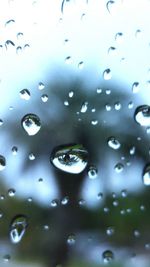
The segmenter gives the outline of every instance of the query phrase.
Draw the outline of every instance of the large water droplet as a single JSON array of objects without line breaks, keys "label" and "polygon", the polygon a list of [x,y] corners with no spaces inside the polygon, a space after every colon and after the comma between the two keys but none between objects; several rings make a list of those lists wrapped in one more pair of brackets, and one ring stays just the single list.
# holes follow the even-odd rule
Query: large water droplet
[{"label": "large water droplet", "polygon": [[32,136],[38,133],[41,127],[41,123],[39,117],[35,114],[28,114],[26,115],[22,118],[22,119],[21,123],[23,128],[27,133],[30,136]]},{"label": "large water droplet", "polygon": [[25,233],[26,228],[28,224],[27,225],[27,220],[26,216],[22,215],[18,215],[20,216],[16,216],[12,221],[10,227],[10,238],[13,244],[14,243],[18,243],[20,242],[22,238]]},{"label": "large water droplet", "polygon": [[86,149],[80,144],[75,144],[71,145],[64,145],[56,147],[52,152],[51,157],[51,161],[54,166],[63,171],[68,173],[77,174],[81,173],[86,167],[88,162],[88,153]]},{"label": "large water droplet", "polygon": [[119,149],[121,145],[119,141],[114,137],[110,137],[108,140],[108,146],[111,148],[115,149],[115,150]]},{"label": "large water droplet", "polygon": [[146,105],[142,105],[142,106],[137,107],[135,111],[134,117],[136,122],[140,124],[142,126],[150,126],[150,106]]},{"label": "large water droplet", "polygon": [[144,185],[149,186],[150,186],[150,163],[146,164],[146,165],[143,172],[143,181]]},{"label": "large water droplet", "polygon": [[109,263],[114,259],[114,255],[112,251],[111,250],[107,250],[105,251],[104,251],[102,255],[104,263]]},{"label": "large water droplet", "polygon": [[0,171],[4,170],[6,166],[6,160],[4,156],[0,155]]}]

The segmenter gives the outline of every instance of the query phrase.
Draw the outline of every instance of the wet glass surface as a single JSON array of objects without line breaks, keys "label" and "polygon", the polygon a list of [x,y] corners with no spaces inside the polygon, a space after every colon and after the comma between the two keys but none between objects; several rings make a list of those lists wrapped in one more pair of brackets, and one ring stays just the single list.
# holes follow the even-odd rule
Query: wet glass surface
[{"label": "wet glass surface", "polygon": [[98,0],[21,0],[1,0],[0,19],[0,172],[0,266],[21,267],[64,267],[92,267],[103,266],[126,267],[150,267],[150,207],[149,203],[150,187],[150,69],[149,61],[150,53],[150,0],[116,0],[112,1]]}]

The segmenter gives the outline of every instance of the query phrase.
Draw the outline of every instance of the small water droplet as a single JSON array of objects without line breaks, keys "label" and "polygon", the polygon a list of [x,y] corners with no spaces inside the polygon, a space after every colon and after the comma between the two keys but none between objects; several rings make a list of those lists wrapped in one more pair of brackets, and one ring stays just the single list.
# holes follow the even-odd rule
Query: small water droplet
[{"label": "small water droplet", "polygon": [[20,91],[20,97],[25,100],[29,100],[30,98],[30,91],[28,89],[24,89]]},{"label": "small water droplet", "polygon": [[79,61],[78,68],[79,70],[80,68],[80,70],[84,68],[84,62],[82,60],[80,63]]},{"label": "small water droplet", "polygon": [[104,211],[105,213],[109,213],[110,211],[110,209],[108,207],[104,207]]},{"label": "small water droplet", "polygon": [[115,199],[112,204],[113,204],[114,207],[117,207],[119,205],[119,201]]},{"label": "small water droplet", "polygon": [[139,230],[134,230],[134,236],[136,237],[140,237],[140,233]]},{"label": "small water droplet", "polygon": [[98,120],[93,119],[91,122],[92,125],[94,126],[98,124]]},{"label": "small water droplet", "polygon": [[137,38],[141,37],[141,35],[142,33],[140,29],[137,29],[135,33],[135,37]]},{"label": "small water droplet", "polygon": [[8,49],[11,48],[15,46],[14,42],[10,40],[8,40],[5,42],[5,46],[7,50]]},{"label": "small water droplet", "polygon": [[145,249],[148,250],[150,250],[150,243],[146,243],[145,245]]},{"label": "small water droplet", "polygon": [[19,215],[15,217],[12,221],[10,227],[10,238],[13,244],[14,243],[19,243],[21,240],[23,236],[24,235],[28,224],[27,225],[27,220],[26,216],[23,215]]},{"label": "small water droplet", "polygon": [[143,177],[143,181],[144,185],[149,186],[150,186],[150,163],[146,164],[145,168],[144,166]]},{"label": "small water droplet", "polygon": [[15,20],[13,19],[8,20],[5,24],[5,27],[13,25],[15,22]]},{"label": "small water droplet", "polygon": [[44,225],[43,228],[45,231],[48,231],[50,227],[48,226],[50,225]]},{"label": "small water droplet", "polygon": [[66,100],[65,99],[64,104],[65,106],[69,106],[69,102]]},{"label": "small water droplet", "polygon": [[127,196],[127,190],[125,189],[124,188],[121,192],[121,196],[124,198],[128,197]]},{"label": "small water droplet", "polygon": [[78,203],[79,203],[79,206],[84,206],[86,203],[84,199],[80,199]]},{"label": "small water droplet", "polygon": [[131,100],[128,104],[128,108],[131,109],[133,108],[134,104]]},{"label": "small water droplet", "polygon": [[116,48],[115,47],[111,47],[108,49],[108,53],[111,57],[112,56],[116,55]]},{"label": "small water droplet", "polygon": [[12,257],[8,254],[4,255],[3,258],[4,262],[9,262],[11,258]]},{"label": "small water droplet", "polygon": [[0,155],[0,171],[4,170],[6,166],[6,160],[4,156]]},{"label": "small water droplet", "polygon": [[65,62],[67,64],[71,64],[72,63],[72,59],[71,56],[67,56],[69,57],[66,57]]},{"label": "small water droplet", "polygon": [[111,90],[110,89],[106,89],[105,93],[108,95],[112,94],[111,93]]},{"label": "small water droplet", "polygon": [[115,1],[111,0],[107,2],[106,7],[109,13],[111,14],[111,11],[112,7],[115,3]]},{"label": "small water droplet", "polygon": [[48,101],[48,95],[47,94],[43,94],[41,97],[41,99],[44,103]]},{"label": "small water droplet", "polygon": [[114,258],[114,255],[112,251],[111,250],[107,250],[105,251],[104,251],[102,255],[103,259],[103,262],[106,264],[110,263],[110,261],[111,263]]},{"label": "small water droplet", "polygon": [[103,193],[99,192],[101,193],[98,193],[97,198],[98,199],[102,199],[103,197]]},{"label": "small water droplet", "polygon": [[35,114],[27,114],[22,118],[21,123],[21,124],[23,128],[29,136],[32,136],[38,133],[41,128],[41,123],[39,117]]},{"label": "small water droplet", "polygon": [[76,240],[75,241],[75,236],[76,235],[72,234],[68,236],[67,243],[70,245],[74,245]]},{"label": "small water droplet", "polygon": [[57,168],[65,172],[75,174],[81,173],[86,167],[88,162],[88,153],[86,149],[80,144],[74,144],[72,145],[64,145],[56,147],[52,152],[51,157],[51,159],[50,159],[53,165]]},{"label": "small water droplet", "polygon": [[106,229],[106,233],[108,236],[112,236],[114,234],[115,230],[113,226],[111,226]]},{"label": "small water droplet", "polygon": [[43,178],[39,178],[38,181],[40,183],[44,182],[43,181]]},{"label": "small water droplet", "polygon": [[53,199],[51,202],[51,207],[57,207],[58,205],[58,200],[57,199]]},{"label": "small water droplet", "polygon": [[112,108],[110,104],[107,104],[105,105],[106,111],[111,111]]},{"label": "small water droplet", "polygon": [[103,72],[103,76],[104,80],[110,80],[112,78],[112,74],[110,69],[109,68],[107,69]]},{"label": "small water droplet", "polygon": [[0,119],[0,126],[3,125],[3,121],[4,120]]},{"label": "small water droplet", "polygon": [[120,142],[114,137],[112,136],[111,138],[110,136],[107,142],[109,147],[115,149],[116,150],[120,148],[121,146]]},{"label": "small water droplet", "polygon": [[123,42],[123,33],[122,32],[118,32],[115,36],[115,39],[118,44]]},{"label": "small water droplet", "polygon": [[16,192],[14,188],[13,190],[12,188],[8,190],[8,196],[10,197],[14,197]]},{"label": "small water droplet", "polygon": [[132,86],[132,92],[134,93],[138,93],[140,89],[139,82],[134,82]]},{"label": "small water droplet", "polygon": [[90,166],[88,170],[88,176],[90,179],[94,179],[98,177],[97,176],[98,172],[96,167],[94,166]]},{"label": "small water droplet", "polygon": [[29,154],[29,160],[32,160],[30,161],[35,160],[35,156],[32,152],[30,153]]},{"label": "small water droplet", "polygon": [[18,32],[17,35],[17,39],[21,39],[23,37],[23,33],[22,32]]},{"label": "small water droplet", "polygon": [[134,114],[135,121],[142,126],[150,126],[150,106],[146,105],[142,105],[142,106],[137,107]]},{"label": "small water droplet", "polygon": [[25,52],[28,52],[30,49],[30,45],[29,44],[25,44],[23,48]]},{"label": "small water droplet", "polygon": [[71,99],[74,95],[74,92],[72,91],[69,92],[69,96]]},{"label": "small water droplet", "polygon": [[17,155],[18,152],[18,148],[15,146],[13,146],[12,149],[12,153],[14,156]]},{"label": "small water droplet", "polygon": [[45,87],[44,83],[40,82],[39,81],[38,88],[39,90],[43,90]]},{"label": "small water droplet", "polygon": [[131,154],[129,155],[135,155],[136,149],[135,145],[134,147],[133,145],[130,149],[129,153]]},{"label": "small water droplet", "polygon": [[30,203],[34,200],[33,199],[32,197],[28,197],[27,201]]},{"label": "small water droplet", "polygon": [[85,113],[87,111],[88,107],[88,102],[84,102],[81,107],[80,113],[81,111],[81,113]]},{"label": "small water droplet", "polygon": [[124,167],[125,166],[121,163],[117,163],[115,166],[115,170],[117,173],[121,173],[123,171]]},{"label": "small water droplet", "polygon": [[17,47],[16,48],[16,52],[19,56],[22,52],[22,48],[23,47],[19,46]]},{"label": "small water droplet", "polygon": [[114,105],[116,111],[117,109],[117,111],[121,109],[121,103],[119,102],[116,102]]},{"label": "small water droplet", "polygon": [[65,196],[61,201],[62,206],[63,205],[67,205],[69,201],[69,197],[67,196]]},{"label": "small water droplet", "polygon": [[98,93],[96,94],[101,94],[102,93],[102,89],[101,88],[97,88],[96,92]]}]

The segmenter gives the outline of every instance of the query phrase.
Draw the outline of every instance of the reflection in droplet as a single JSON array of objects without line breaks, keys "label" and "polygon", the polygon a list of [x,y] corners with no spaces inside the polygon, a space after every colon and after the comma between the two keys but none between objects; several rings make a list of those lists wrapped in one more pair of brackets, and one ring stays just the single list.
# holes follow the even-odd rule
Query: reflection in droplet
[{"label": "reflection in droplet", "polygon": [[94,179],[97,178],[97,174],[98,172],[96,167],[94,166],[90,166],[88,170],[88,176],[90,179]]},{"label": "reflection in droplet", "polygon": [[41,123],[39,117],[35,114],[26,114],[22,119],[21,123],[23,128],[29,136],[32,136],[38,133],[41,127]]},{"label": "reflection in droplet", "polygon": [[146,164],[145,168],[144,166],[143,177],[143,181],[144,185],[149,186],[150,186],[150,163]]},{"label": "reflection in droplet", "polygon": [[150,106],[146,105],[142,105],[142,106],[137,107],[135,111],[134,117],[136,122],[142,126],[150,126]]},{"label": "reflection in droplet", "polygon": [[102,255],[104,263],[106,264],[107,262],[107,264],[111,262],[114,258],[114,255],[112,251],[111,250],[108,250],[104,251]]},{"label": "reflection in droplet", "polygon": [[24,89],[20,91],[20,97],[25,100],[29,100],[30,98],[30,91],[28,89]]},{"label": "reflection in droplet", "polygon": [[27,220],[26,216],[23,215],[19,215],[15,217],[12,221],[10,227],[10,238],[12,243],[19,243],[21,240],[24,234],[28,224],[27,225]]},{"label": "reflection in droplet", "polygon": [[109,68],[107,69],[103,72],[103,76],[104,80],[110,80],[112,78],[112,74],[110,69]]},{"label": "reflection in droplet", "polygon": [[85,113],[87,111],[88,107],[88,102],[84,102],[81,107],[80,113],[81,111],[81,113]]},{"label": "reflection in droplet", "polygon": [[0,155],[0,171],[4,170],[6,166],[6,160],[4,156]]},{"label": "reflection in droplet", "polygon": [[51,157],[51,161],[54,166],[59,169],[65,172],[74,174],[78,174],[82,172],[86,167],[88,162],[88,153],[86,149],[80,144],[75,144],[73,145],[64,145],[56,147],[52,152]]},{"label": "reflection in droplet", "polygon": [[139,86],[139,82],[134,82],[132,86],[132,92],[134,93],[138,93],[140,89]]},{"label": "reflection in droplet", "polygon": [[123,171],[124,167],[125,166],[121,163],[117,163],[115,166],[115,170],[117,173],[121,173]]},{"label": "reflection in droplet", "polygon": [[107,142],[109,147],[115,149],[116,150],[120,148],[121,146],[120,142],[114,137],[113,136],[109,138]]}]

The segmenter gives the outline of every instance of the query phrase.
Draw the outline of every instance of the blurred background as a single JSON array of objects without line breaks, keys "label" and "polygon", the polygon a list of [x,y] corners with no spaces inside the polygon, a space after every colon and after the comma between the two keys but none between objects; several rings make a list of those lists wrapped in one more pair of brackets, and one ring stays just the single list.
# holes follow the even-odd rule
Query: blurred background
[{"label": "blurred background", "polygon": [[[149,63],[150,53],[150,0],[117,0],[111,1],[97,0],[0,0],[0,159],[0,266],[22,267],[45,267],[62,266],[73,267],[114,266],[119,267],[150,266],[150,236],[149,232],[150,218],[149,191],[150,187],[150,148],[149,144],[150,132],[150,67]],[[53,163],[57,159],[56,152],[61,152],[61,160],[58,156],[59,166]],[[81,172],[74,174],[72,168],[80,169],[85,164]]]}]

